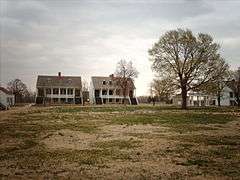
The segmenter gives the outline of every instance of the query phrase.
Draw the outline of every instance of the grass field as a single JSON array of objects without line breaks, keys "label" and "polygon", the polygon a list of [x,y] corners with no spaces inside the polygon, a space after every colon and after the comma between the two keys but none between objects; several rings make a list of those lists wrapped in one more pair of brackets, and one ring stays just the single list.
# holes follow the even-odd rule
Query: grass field
[{"label": "grass field", "polygon": [[82,107],[78,106],[18,108],[8,111],[0,112],[0,177],[13,179],[18,178],[46,178],[105,179],[229,179],[240,179],[240,108],[194,108],[187,110],[181,110],[177,107],[139,106],[126,106]]}]

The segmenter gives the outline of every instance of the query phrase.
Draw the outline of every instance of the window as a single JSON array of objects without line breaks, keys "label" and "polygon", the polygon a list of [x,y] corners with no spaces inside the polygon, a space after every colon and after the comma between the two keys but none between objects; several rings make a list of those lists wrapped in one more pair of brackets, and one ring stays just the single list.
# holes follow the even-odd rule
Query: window
[{"label": "window", "polygon": [[53,102],[55,103],[58,103],[58,98],[53,98]]},{"label": "window", "polygon": [[73,93],[73,89],[71,88],[72,89],[68,89],[67,92],[68,95],[72,95]]},{"label": "window", "polygon": [[68,103],[73,103],[73,98],[69,98],[67,99]]},{"label": "window", "polygon": [[51,94],[51,89],[49,88],[46,89],[46,94]]},{"label": "window", "polygon": [[45,98],[45,102],[47,103],[51,103],[51,98]]},{"label": "window", "polygon": [[51,78],[47,78],[47,81],[50,85],[51,81]]},{"label": "window", "polygon": [[116,95],[120,95],[121,92],[120,89],[117,89],[116,91]]},{"label": "window", "polygon": [[103,98],[103,104],[106,104],[107,100],[106,98]]},{"label": "window", "polygon": [[229,92],[230,98],[233,98],[233,92]]},{"label": "window", "polygon": [[59,94],[59,89],[58,88],[54,88],[53,90],[53,94]]},{"label": "window", "polygon": [[95,90],[95,97],[99,97],[100,93],[100,90]]},{"label": "window", "polygon": [[104,79],[102,83],[104,85],[106,85],[106,81]]},{"label": "window", "polygon": [[65,103],[66,102],[66,98],[62,98],[60,99],[61,103]]},{"label": "window", "polygon": [[113,95],[113,90],[109,90],[109,95]]},{"label": "window", "polygon": [[112,102],[112,99],[110,97],[109,102]]},{"label": "window", "polygon": [[44,92],[43,88],[38,88],[38,96],[44,96]]},{"label": "window", "polygon": [[68,79],[67,82],[69,84],[73,83],[72,82],[72,79]]},{"label": "window", "polygon": [[102,95],[107,95],[107,90],[102,90]]},{"label": "window", "polygon": [[66,89],[65,88],[61,88],[60,90],[60,94],[66,94]]},{"label": "window", "polygon": [[212,105],[216,105],[216,101],[214,100],[212,100]]},{"label": "window", "polygon": [[112,85],[112,81],[110,79],[109,84],[110,85]]},{"label": "window", "polygon": [[79,89],[75,89],[75,96],[80,96],[80,90]]},{"label": "window", "polygon": [[120,103],[120,99],[116,99],[117,104],[119,101]]}]

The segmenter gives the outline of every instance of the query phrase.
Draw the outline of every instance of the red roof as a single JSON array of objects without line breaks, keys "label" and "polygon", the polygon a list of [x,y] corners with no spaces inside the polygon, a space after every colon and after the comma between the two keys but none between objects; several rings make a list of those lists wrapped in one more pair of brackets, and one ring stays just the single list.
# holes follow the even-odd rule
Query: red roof
[{"label": "red roof", "polygon": [[7,94],[12,95],[12,93],[5,88],[4,87],[0,87],[0,91],[1,91]]}]

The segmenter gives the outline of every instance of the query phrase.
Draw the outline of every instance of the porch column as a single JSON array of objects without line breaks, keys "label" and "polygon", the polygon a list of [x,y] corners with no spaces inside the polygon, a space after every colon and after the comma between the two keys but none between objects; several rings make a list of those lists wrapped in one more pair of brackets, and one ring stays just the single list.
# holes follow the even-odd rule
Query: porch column
[{"label": "porch column", "polygon": [[59,89],[58,92],[58,103],[61,103],[61,98],[60,93],[61,95],[60,88],[57,89]]},{"label": "porch column", "polygon": [[73,104],[75,104],[75,92],[76,88],[73,88]]}]

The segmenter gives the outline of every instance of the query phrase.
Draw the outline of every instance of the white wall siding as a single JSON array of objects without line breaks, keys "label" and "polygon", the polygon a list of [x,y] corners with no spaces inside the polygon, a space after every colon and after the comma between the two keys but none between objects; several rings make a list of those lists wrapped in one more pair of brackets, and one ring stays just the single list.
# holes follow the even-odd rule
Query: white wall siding
[{"label": "white wall siding", "polygon": [[90,83],[89,96],[89,100],[91,104],[95,104],[96,102],[95,103],[95,98],[94,89],[92,81]]},{"label": "white wall siding", "polygon": [[7,94],[4,92],[0,90],[0,101],[4,106],[9,107],[14,105],[15,104],[15,100],[14,95]]},{"label": "white wall siding", "polygon": [[230,88],[226,87],[225,86],[222,92],[222,95],[220,99],[220,104],[223,106],[230,106],[231,104],[230,105],[230,100],[234,100],[234,98],[230,98],[230,92],[232,92],[233,94],[233,92]]}]

